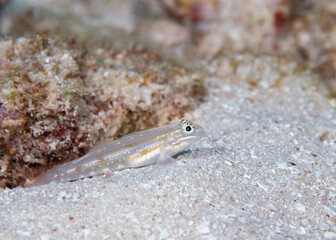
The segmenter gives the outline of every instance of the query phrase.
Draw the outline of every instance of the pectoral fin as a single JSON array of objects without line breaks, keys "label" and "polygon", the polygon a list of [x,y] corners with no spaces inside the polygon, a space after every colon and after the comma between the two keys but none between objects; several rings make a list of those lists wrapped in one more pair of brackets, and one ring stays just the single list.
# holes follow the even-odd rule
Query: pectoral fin
[{"label": "pectoral fin", "polygon": [[157,160],[156,164],[161,165],[165,165],[170,163],[174,161],[174,160],[170,155],[163,153],[162,152],[159,156],[158,161]]}]

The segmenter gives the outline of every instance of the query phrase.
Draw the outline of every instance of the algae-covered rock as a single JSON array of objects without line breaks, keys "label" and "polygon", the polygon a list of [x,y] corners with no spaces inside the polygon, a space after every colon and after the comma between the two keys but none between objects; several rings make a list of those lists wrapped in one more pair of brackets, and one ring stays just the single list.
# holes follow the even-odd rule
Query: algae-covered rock
[{"label": "algae-covered rock", "polygon": [[70,49],[65,43],[59,43],[45,35],[41,35],[33,38],[21,38],[11,41],[0,41],[1,56],[0,65],[0,136],[1,178],[0,187],[13,187],[24,184],[26,178],[34,176],[41,168],[48,168],[57,163],[71,160],[82,155],[93,145],[98,141],[108,137],[117,137],[133,131],[144,129],[168,123],[175,118],[181,118],[185,112],[194,108],[201,102],[205,95],[201,77],[171,63],[163,61],[158,54],[149,52],[145,49],[132,49],[123,52],[109,51],[98,49],[90,54],[83,50]]}]

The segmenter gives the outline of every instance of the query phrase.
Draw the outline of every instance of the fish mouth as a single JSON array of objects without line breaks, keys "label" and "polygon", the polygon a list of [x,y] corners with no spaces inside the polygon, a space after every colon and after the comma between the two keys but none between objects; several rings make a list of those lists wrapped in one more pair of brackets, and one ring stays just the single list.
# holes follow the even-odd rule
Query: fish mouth
[{"label": "fish mouth", "polygon": [[199,140],[200,139],[206,136],[206,134],[204,128],[197,124],[195,124],[196,131],[197,135],[198,138],[199,136]]}]

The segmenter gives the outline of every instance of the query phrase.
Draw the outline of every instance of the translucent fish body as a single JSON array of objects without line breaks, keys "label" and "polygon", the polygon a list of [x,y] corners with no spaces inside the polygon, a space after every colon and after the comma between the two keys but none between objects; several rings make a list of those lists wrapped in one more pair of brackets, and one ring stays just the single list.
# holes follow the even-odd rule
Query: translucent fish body
[{"label": "translucent fish body", "polygon": [[161,127],[133,133],[116,140],[110,140],[102,143],[93,148],[85,155],[73,161],[59,165],[48,171],[37,178],[32,184],[32,186],[50,183],[51,182],[63,182],[75,180],[93,176],[102,175],[113,171],[139,167],[157,163],[169,161],[171,157],[180,152],[203,137],[205,133],[202,127],[187,120],[183,119],[179,124],[172,124]]}]

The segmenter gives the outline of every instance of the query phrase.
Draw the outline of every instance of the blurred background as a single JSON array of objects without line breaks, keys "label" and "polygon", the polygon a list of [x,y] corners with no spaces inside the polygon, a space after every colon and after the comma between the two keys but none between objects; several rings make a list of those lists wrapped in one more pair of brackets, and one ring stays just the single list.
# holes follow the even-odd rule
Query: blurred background
[{"label": "blurred background", "polygon": [[233,52],[247,52],[255,54],[272,54],[285,55],[305,64],[321,76],[321,80],[327,84],[332,94],[335,95],[336,89],[335,78],[336,60],[336,2],[332,0],[203,0],[98,0],[91,1],[67,0],[46,0],[42,1],[32,0],[21,1],[17,0],[0,0],[0,32],[3,37],[9,36],[13,38],[47,32],[69,41],[75,40],[89,48],[96,47],[111,47],[124,49],[134,44],[141,44],[147,47],[158,49],[167,54],[174,53],[174,57],[185,56],[213,58]]}]

